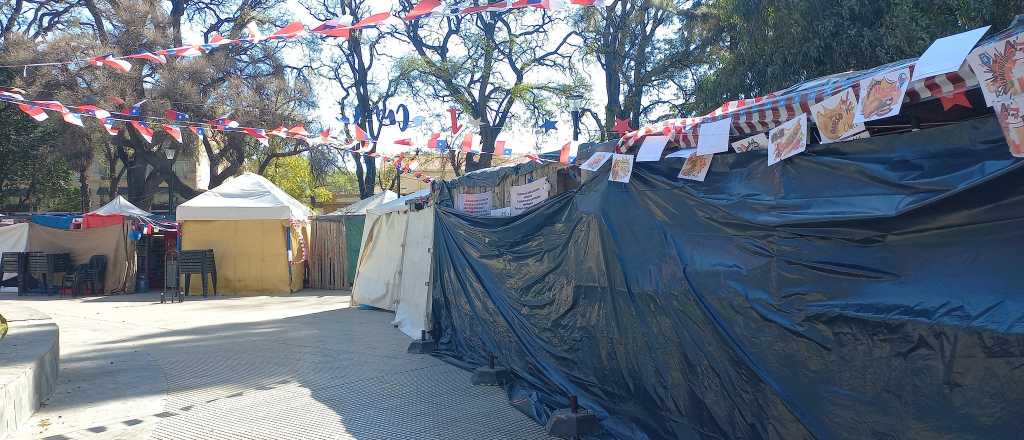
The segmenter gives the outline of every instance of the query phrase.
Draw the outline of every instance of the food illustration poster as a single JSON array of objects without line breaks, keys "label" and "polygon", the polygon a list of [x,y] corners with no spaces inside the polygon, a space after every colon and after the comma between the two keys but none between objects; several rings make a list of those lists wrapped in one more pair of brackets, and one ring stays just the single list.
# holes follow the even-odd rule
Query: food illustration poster
[{"label": "food illustration poster", "polygon": [[633,156],[624,154],[614,154],[612,157],[612,163],[609,176],[609,180],[623,183],[627,183],[629,182],[633,166]]},{"label": "food illustration poster", "polygon": [[711,164],[714,154],[700,155],[693,154],[684,163],[677,177],[691,180],[704,181]]},{"label": "food illustration poster", "polygon": [[999,100],[995,104],[994,109],[1008,145],[1010,153],[1016,157],[1024,157],[1024,120],[1021,109],[1024,108],[1024,95],[1011,98],[1007,98]]},{"label": "food illustration poster", "polygon": [[811,107],[811,112],[821,137],[821,143],[836,142],[864,130],[863,123],[855,123],[855,113],[857,100],[852,88],[848,88]]},{"label": "food illustration poster", "polygon": [[864,122],[893,116],[899,113],[910,79],[910,66],[868,78],[860,81],[860,97],[856,111],[856,122]]},{"label": "food illustration poster", "polygon": [[734,142],[731,145],[735,152],[740,153],[756,150],[763,150],[768,148],[769,141],[766,133],[759,133],[759,134]]},{"label": "food illustration poster", "polygon": [[990,107],[994,107],[996,103],[1003,103],[1007,98],[1024,94],[1024,37],[1017,35],[1013,37],[998,41],[988,45],[977,48],[967,57],[967,61],[977,78],[986,102]]},{"label": "food illustration poster", "polygon": [[769,133],[768,159],[769,165],[773,165],[785,159],[802,152],[805,150],[807,141],[807,117],[806,112],[773,129]]}]

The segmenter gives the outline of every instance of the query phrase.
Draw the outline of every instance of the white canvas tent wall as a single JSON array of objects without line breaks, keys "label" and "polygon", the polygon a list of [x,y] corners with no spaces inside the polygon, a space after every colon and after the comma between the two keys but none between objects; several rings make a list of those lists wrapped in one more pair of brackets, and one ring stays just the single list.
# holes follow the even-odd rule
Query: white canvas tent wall
[{"label": "white canvas tent wall", "polygon": [[[27,251],[30,225],[27,223],[23,223],[6,226],[0,226],[0,255],[4,252],[23,252]],[[13,278],[17,274],[9,273],[3,273],[0,277],[3,280]]]},{"label": "white canvas tent wall", "polygon": [[432,206],[419,211],[410,211],[405,202],[412,199],[429,196],[429,189],[400,198],[368,211],[355,283],[352,290],[353,302],[396,312],[395,324],[404,333],[414,338],[420,337],[420,331],[429,329],[429,289],[427,285],[432,267],[431,250],[433,243],[434,210]]}]

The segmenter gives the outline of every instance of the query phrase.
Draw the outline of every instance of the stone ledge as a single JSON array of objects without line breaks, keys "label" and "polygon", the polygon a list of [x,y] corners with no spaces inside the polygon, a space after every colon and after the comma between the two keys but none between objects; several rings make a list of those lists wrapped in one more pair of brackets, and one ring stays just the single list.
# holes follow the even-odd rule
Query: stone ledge
[{"label": "stone ledge", "polygon": [[59,328],[50,317],[29,307],[7,304],[0,311],[8,321],[9,329],[7,336],[0,340],[0,440],[4,439],[18,431],[22,426],[40,406],[41,402],[51,395],[56,385],[59,363]]}]

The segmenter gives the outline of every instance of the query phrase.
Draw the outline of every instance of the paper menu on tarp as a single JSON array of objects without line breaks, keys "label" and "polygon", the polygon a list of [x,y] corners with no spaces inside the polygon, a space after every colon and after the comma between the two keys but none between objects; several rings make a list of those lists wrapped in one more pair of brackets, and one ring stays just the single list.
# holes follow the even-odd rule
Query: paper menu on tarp
[{"label": "paper menu on tarp", "polygon": [[702,155],[724,152],[728,150],[732,122],[731,118],[727,118],[718,121],[702,123],[698,129],[698,143],[696,153]]},{"label": "paper menu on tarp", "polygon": [[585,170],[594,172],[601,168],[606,161],[611,157],[612,153],[608,152],[596,152],[581,165],[580,164],[580,168]]},{"label": "paper menu on tarp", "polygon": [[864,131],[864,124],[855,122],[855,112],[857,104],[857,99],[852,88],[847,88],[836,94],[811,107],[811,112],[819,132],[822,144],[836,142],[856,133]]},{"label": "paper menu on tarp", "polygon": [[661,155],[669,139],[667,136],[650,136],[646,137],[637,154],[635,159],[637,162],[654,161],[658,161],[661,159]]},{"label": "paper menu on tarp", "polygon": [[517,215],[539,204],[548,198],[550,190],[550,185],[545,177],[524,185],[510,187],[511,215]]},{"label": "paper menu on tarp", "polygon": [[708,155],[691,155],[684,163],[677,177],[680,178],[699,181],[704,181],[714,155],[712,153]]},{"label": "paper menu on tarp", "polygon": [[934,41],[916,62],[913,74],[914,81],[958,70],[968,55],[991,26],[985,27],[941,38]]},{"label": "paper menu on tarp", "polygon": [[860,80],[859,85],[860,96],[857,102],[854,122],[859,123],[890,117],[899,114],[906,91],[910,83],[910,67],[906,66]]},{"label": "paper menu on tarp", "polygon": [[808,119],[806,113],[802,113],[797,117],[773,129],[769,133],[768,164],[773,165],[783,160],[805,151],[807,140],[807,123]]},{"label": "paper menu on tarp", "polygon": [[633,156],[625,154],[613,154],[612,159],[612,163],[609,178],[610,181],[625,183],[629,182],[633,166]]},{"label": "paper menu on tarp", "polygon": [[769,143],[768,138],[766,133],[760,133],[732,143],[731,145],[735,152],[740,153],[750,151],[767,149]]},{"label": "paper menu on tarp", "polygon": [[488,215],[492,207],[491,198],[492,200],[492,192],[488,191],[483,193],[469,194],[464,193],[458,195],[456,199],[456,209],[474,215]]},{"label": "paper menu on tarp", "polygon": [[997,41],[973,50],[967,58],[967,62],[976,76],[987,105],[992,108],[996,103],[1024,93],[1024,45],[1024,36],[1017,34],[1011,37]]}]

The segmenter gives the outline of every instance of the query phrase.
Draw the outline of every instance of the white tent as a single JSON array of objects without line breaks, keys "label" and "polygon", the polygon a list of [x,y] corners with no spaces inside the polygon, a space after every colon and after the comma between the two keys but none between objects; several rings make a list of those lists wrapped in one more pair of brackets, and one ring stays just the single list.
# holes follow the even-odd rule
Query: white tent
[{"label": "white tent", "polygon": [[355,282],[352,290],[353,302],[396,312],[395,326],[411,337],[418,338],[421,330],[429,330],[430,294],[428,284],[432,266],[431,249],[433,242],[434,210],[433,206],[417,211],[409,211],[406,201],[429,196],[429,190],[424,190],[368,210]]},{"label": "white tent", "polygon": [[103,206],[87,214],[104,215],[120,215],[138,217],[149,217],[151,214],[139,208],[120,195],[115,198]]},{"label": "white tent", "polygon": [[306,221],[313,212],[308,208],[262,176],[252,173],[245,173],[228,180],[221,185],[187,201],[177,207],[177,220],[239,220],[262,219],[290,219]]},{"label": "white tent", "polygon": [[[29,230],[31,226],[27,223],[21,223],[7,226],[0,226],[0,255],[4,252],[27,252]],[[16,274],[10,273],[0,274],[0,280],[4,280],[16,276]]]},{"label": "white tent", "polygon": [[397,194],[389,190],[385,191],[385,192],[376,194],[368,198],[360,200],[352,204],[337,210],[327,215],[365,215],[368,209],[376,208],[381,205],[392,201],[398,198]]}]

